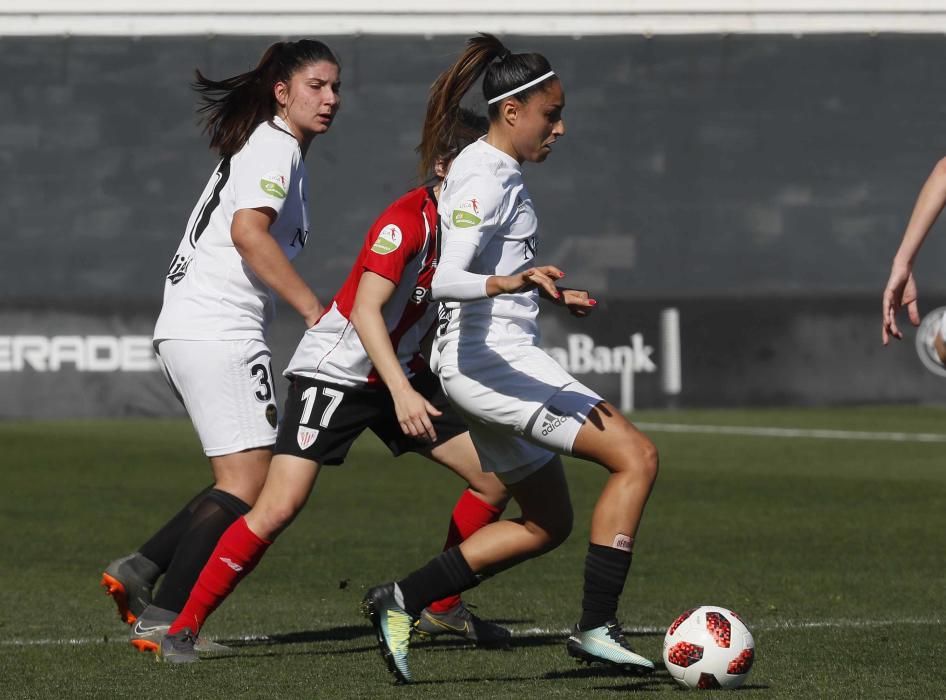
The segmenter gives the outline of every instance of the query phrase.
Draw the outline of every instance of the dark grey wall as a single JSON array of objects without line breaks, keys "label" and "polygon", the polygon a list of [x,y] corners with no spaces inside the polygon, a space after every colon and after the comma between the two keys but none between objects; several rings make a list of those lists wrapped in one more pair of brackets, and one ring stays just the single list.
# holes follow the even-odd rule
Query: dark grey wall
[{"label": "dark grey wall", "polygon": [[[568,132],[546,165],[526,167],[542,225],[540,260],[561,264],[573,284],[592,288],[604,301],[655,309],[672,302],[684,311],[684,404],[784,401],[810,403],[931,398],[939,392],[909,377],[924,377],[911,350],[877,356],[844,350],[854,337],[875,343],[881,286],[918,188],[946,147],[946,92],[936,88],[946,49],[940,36],[508,38],[513,50],[537,49],[548,56],[566,86]],[[193,93],[187,87],[195,67],[216,78],[251,68],[271,38],[4,38],[0,42],[0,206],[0,311],[0,334],[59,334],[50,311],[92,316],[116,328],[133,317],[137,333],[147,333],[159,307],[164,273],[192,206],[215,162],[195,124]],[[343,63],[343,110],[330,134],[316,140],[308,158],[313,235],[297,266],[320,294],[329,297],[346,275],[366,227],[391,199],[414,184],[415,154],[428,85],[462,48],[463,37],[329,37]],[[772,347],[771,354],[722,352],[731,342],[711,317],[745,301],[754,305],[746,318],[767,307],[787,311],[817,339],[804,352],[773,323],[759,323],[757,341]],[[933,233],[917,272],[927,298],[946,297],[946,280],[937,270],[946,253],[944,235]],[[843,351],[856,381],[830,372],[820,381],[804,382],[793,373],[802,354],[807,368],[828,366]],[[740,367],[744,390],[717,386],[729,361]],[[113,412],[150,412],[161,402],[130,402]],[[28,380],[0,374],[0,390],[26,386]],[[598,330],[626,336],[623,315]],[[73,414],[112,413],[111,402]],[[777,378],[792,378],[793,389],[773,391]],[[701,338],[699,355],[686,345],[696,334]]]},{"label": "dark grey wall", "polygon": [[[510,47],[545,51],[564,80],[568,134],[546,165],[526,167],[543,224],[542,259],[567,262],[612,295],[876,292],[919,185],[946,146],[946,92],[935,88],[946,50],[942,37],[744,37],[509,38]],[[0,297],[10,302],[102,300],[154,304],[159,298],[164,269],[214,160],[194,123],[194,97],[187,86],[195,66],[218,77],[250,68],[270,39],[222,38],[3,38],[0,45],[0,161],[3,171]],[[319,291],[327,295],[338,287],[366,226],[391,198],[412,185],[414,158],[427,86],[461,49],[462,38],[330,38],[343,62],[344,107],[331,133],[315,142],[309,157],[315,236],[300,266]],[[946,255],[946,244],[939,235],[930,241],[927,259]],[[946,281],[930,277],[925,284],[946,292]]]}]

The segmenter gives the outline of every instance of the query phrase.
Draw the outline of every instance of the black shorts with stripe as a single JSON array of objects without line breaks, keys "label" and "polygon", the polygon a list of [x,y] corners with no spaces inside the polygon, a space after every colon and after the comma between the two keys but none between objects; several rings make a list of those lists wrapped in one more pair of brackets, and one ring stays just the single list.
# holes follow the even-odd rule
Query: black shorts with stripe
[{"label": "black shorts with stripe", "polygon": [[467,431],[467,426],[449,403],[436,377],[428,369],[411,378],[412,387],[443,414],[429,417],[437,435],[436,443],[405,435],[399,425],[391,395],[382,384],[377,388],[344,386],[300,376],[292,377],[273,454],[288,454],[317,462],[322,465],[342,464],[353,442],[366,428],[375,433],[396,457],[403,453],[427,450]]}]

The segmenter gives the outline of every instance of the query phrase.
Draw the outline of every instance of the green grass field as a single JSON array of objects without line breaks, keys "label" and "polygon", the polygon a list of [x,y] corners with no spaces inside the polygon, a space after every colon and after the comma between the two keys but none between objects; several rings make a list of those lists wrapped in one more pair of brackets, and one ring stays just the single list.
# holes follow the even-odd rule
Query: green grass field
[{"label": "green grass field", "polygon": [[[592,465],[571,461],[568,470],[576,512],[576,531],[562,548],[493,579],[467,595],[483,616],[507,623],[517,633],[511,651],[487,651],[444,640],[415,645],[411,656],[416,685],[394,688],[357,606],[367,586],[404,574],[439,551],[460,482],[440,468],[414,457],[391,460],[372,435],[358,442],[346,467],[326,469],[305,512],[209,623],[204,633],[234,646],[235,654],[186,667],[161,666],[124,643],[124,628],[97,583],[107,561],[133,549],[203,484],[210,473],[186,421],[134,421],[0,424],[0,696],[7,698],[241,698],[485,698],[616,697],[627,694],[680,695],[664,671],[644,680],[576,665],[564,654],[565,631],[578,617],[588,518],[605,473]],[[622,621],[640,632],[632,641],[640,652],[659,660],[664,629],[679,612],[698,604],[719,604],[737,610],[756,635],[757,662],[740,697],[793,698],[929,698],[946,696],[946,682],[936,659],[946,657],[946,636],[940,628],[946,577],[946,443],[651,432],[662,453],[661,474],[637,541],[635,561],[622,603]],[[864,409],[644,412],[633,417],[641,422],[946,434],[946,409],[897,407]]]}]

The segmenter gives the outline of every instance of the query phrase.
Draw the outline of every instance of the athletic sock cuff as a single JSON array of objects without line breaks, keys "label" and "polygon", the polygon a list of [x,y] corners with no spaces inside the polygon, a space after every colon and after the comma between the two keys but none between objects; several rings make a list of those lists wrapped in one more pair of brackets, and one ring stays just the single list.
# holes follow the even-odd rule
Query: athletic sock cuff
[{"label": "athletic sock cuff", "polygon": [[260,537],[255,533],[251,529],[246,521],[245,517],[240,516],[231,527],[235,529],[234,534],[238,534],[241,540],[247,542],[254,551],[260,547],[269,547],[273,542]]},{"label": "athletic sock cuff", "polygon": [[490,516],[495,517],[499,515],[503,512],[504,508],[490,504],[482,500],[467,488],[463,493],[458,501],[455,509],[480,509],[488,513]]},{"label": "athletic sock cuff", "polygon": [[219,489],[213,488],[208,492],[206,497],[217,503],[223,508],[238,516],[242,516],[247,514],[251,510],[251,506],[241,499],[232,494]]}]

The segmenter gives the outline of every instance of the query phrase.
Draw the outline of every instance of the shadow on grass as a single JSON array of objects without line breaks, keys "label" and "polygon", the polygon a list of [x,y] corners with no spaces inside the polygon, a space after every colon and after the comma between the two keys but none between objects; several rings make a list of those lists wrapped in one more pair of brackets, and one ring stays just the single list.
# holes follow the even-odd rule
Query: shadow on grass
[{"label": "shadow on grass", "polygon": [[307,644],[321,642],[337,642],[348,641],[373,636],[373,629],[367,625],[343,625],[320,630],[305,630],[293,632],[262,635],[257,639],[219,639],[219,643],[234,648],[245,648],[300,644]]}]

